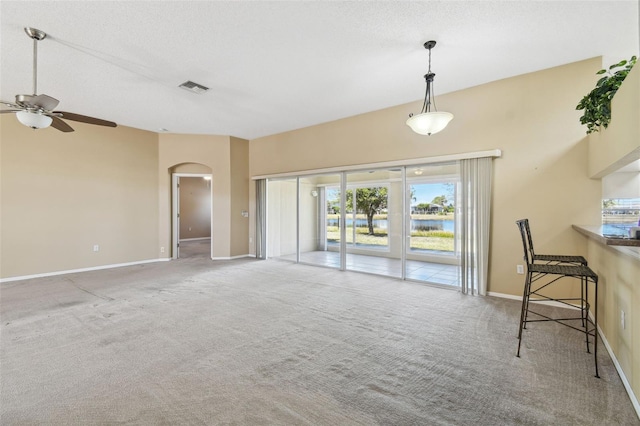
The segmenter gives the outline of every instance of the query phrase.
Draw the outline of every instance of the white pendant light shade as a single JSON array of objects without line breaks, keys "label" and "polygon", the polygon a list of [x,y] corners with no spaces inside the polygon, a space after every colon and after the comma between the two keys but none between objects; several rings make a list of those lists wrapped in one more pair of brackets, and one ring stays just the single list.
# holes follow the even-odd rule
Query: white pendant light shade
[{"label": "white pendant light shade", "polygon": [[41,114],[31,112],[27,111],[20,111],[16,113],[16,115],[19,121],[24,125],[33,129],[38,129],[45,128],[50,126],[52,122],[52,118],[48,116]]},{"label": "white pendant light shade", "polygon": [[[410,114],[406,124],[416,133],[422,135],[431,135],[442,131],[454,117],[451,113],[447,112],[437,111],[435,104],[435,96],[433,93],[433,84],[435,75],[431,70],[431,51],[437,42],[432,40],[424,43],[424,47],[429,51],[429,65],[428,72],[424,76],[426,83],[426,90],[425,97],[422,109],[418,115]],[[432,102],[435,110],[431,111]]]},{"label": "white pendant light shade", "polygon": [[423,135],[429,135],[437,133],[444,129],[453,118],[453,114],[446,112],[426,112],[421,114],[413,115],[405,122],[414,132]]}]

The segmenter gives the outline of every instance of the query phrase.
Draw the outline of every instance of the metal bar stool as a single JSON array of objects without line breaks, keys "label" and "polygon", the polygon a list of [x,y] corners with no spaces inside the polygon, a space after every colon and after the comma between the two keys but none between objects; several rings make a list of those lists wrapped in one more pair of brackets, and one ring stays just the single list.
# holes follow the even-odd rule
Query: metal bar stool
[{"label": "metal bar stool", "polygon": [[[555,264],[582,265],[587,266],[587,260],[582,256],[573,255],[539,254],[535,253],[532,237],[529,224],[529,220],[527,218],[516,221],[519,227],[523,227],[526,234],[527,242],[531,260],[535,263],[537,262],[541,262],[545,264]],[[585,300],[583,291],[584,291],[585,286],[583,282],[581,285],[581,304],[580,308],[584,316],[586,308],[582,302]],[[583,320],[582,327],[586,326],[585,325]],[[526,322],[524,327],[526,330]]]},{"label": "metal bar stool", "polygon": [[[588,353],[590,353],[590,338],[593,337],[593,349],[595,368],[595,377],[599,378],[597,358],[597,316],[598,276],[586,264],[586,260],[580,256],[546,255],[541,259],[537,259],[548,263],[534,263],[532,241],[527,219],[523,219],[516,222],[521,234],[524,251],[524,260],[527,264],[518,337],[518,347],[517,354],[519,358],[523,332],[527,323],[553,321],[584,333]],[[581,297],[567,298],[556,298],[545,295],[542,291],[563,278],[579,278],[581,283]],[[572,308],[580,307],[580,316],[553,318],[531,309],[531,303],[539,301],[550,301],[560,303]],[[592,322],[588,314],[591,306],[588,299],[588,291],[589,283],[593,283],[595,290],[594,318]],[[572,325],[572,321],[580,321],[581,326]],[[551,279],[537,282],[547,276]],[[535,315],[534,319],[529,318],[530,314]],[[580,306],[575,306],[578,301]]]}]

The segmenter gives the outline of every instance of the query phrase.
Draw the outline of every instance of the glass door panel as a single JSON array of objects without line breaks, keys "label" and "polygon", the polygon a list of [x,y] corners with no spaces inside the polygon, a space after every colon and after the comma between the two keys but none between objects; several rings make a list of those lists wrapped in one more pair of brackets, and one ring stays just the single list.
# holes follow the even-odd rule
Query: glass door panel
[{"label": "glass door panel", "polygon": [[267,183],[267,254],[268,258],[275,258],[297,262],[297,196],[298,192],[297,185],[297,178],[291,178],[289,179],[270,179]]},{"label": "glass door panel", "polygon": [[396,277],[402,277],[402,255],[403,199],[402,172],[401,168],[348,173],[347,177],[346,204],[346,269],[356,271],[373,273]]},{"label": "glass door panel", "polygon": [[340,268],[340,175],[335,173],[330,175],[317,175],[300,177],[300,205],[299,224],[300,252],[300,262],[336,268]]},{"label": "glass door panel", "polygon": [[459,257],[457,253],[456,212],[457,187],[459,183],[459,176],[457,163],[407,167],[406,174],[408,205],[406,221],[407,237],[405,272],[405,278],[449,286],[459,286]]}]

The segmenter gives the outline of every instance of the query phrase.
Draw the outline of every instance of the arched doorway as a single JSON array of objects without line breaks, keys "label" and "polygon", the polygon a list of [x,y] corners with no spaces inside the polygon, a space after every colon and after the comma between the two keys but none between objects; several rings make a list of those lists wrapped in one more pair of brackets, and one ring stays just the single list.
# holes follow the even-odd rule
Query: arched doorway
[{"label": "arched doorway", "polygon": [[212,231],[213,227],[212,212],[213,187],[211,170],[206,166],[195,163],[186,163],[170,168],[172,179],[172,207],[171,212],[172,218],[171,222],[172,232],[172,259],[194,257],[207,257],[212,258]]}]

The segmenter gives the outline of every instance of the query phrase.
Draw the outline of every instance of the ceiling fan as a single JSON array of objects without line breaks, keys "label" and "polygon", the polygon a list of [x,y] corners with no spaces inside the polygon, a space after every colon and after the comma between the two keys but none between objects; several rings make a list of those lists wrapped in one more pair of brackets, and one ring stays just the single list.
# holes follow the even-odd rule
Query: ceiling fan
[{"label": "ceiling fan", "polygon": [[19,94],[15,96],[15,102],[0,101],[3,104],[13,109],[5,110],[0,110],[0,113],[16,113],[17,119],[24,125],[33,129],[39,129],[51,126],[62,132],[72,132],[75,130],[62,119],[64,119],[96,125],[111,127],[117,127],[116,123],[82,115],[63,111],[53,111],[59,103],[58,100],[45,94],[37,94],[37,42],[47,37],[46,32],[30,27],[25,27],[24,29],[27,35],[33,39],[33,95]]}]

